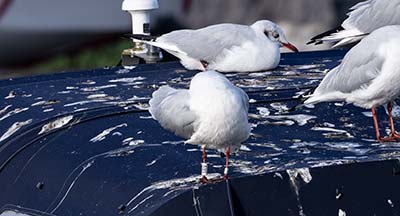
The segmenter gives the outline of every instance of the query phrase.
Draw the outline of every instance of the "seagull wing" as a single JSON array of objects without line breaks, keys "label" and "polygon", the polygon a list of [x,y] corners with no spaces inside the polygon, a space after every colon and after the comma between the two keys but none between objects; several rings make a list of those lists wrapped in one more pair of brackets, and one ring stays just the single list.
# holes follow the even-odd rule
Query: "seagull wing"
[{"label": "seagull wing", "polygon": [[349,16],[342,24],[343,27],[348,30],[352,29],[356,29],[361,32],[366,33],[370,33],[379,28],[384,26],[400,24],[400,0],[368,0],[360,3],[351,8],[352,11],[348,14]]},{"label": "seagull wing", "polygon": [[[379,41],[383,39],[385,35],[370,35],[348,52],[340,65],[329,72],[315,91],[312,97],[315,99],[331,93],[337,92],[348,93],[361,88],[366,88],[380,73],[385,59],[378,54],[380,45]],[[307,102],[313,101],[311,100]]]},{"label": "seagull wing", "polygon": [[[159,46],[161,48],[167,47],[166,51],[172,50],[172,54],[179,57],[179,54],[184,54],[194,59],[207,61],[208,62],[212,62],[222,54],[224,50],[229,49],[235,46],[240,46],[243,42],[253,39],[251,38],[256,36],[252,29],[248,26],[232,24],[219,24],[196,30],[179,30],[163,35],[156,40],[153,45]],[[168,49],[168,47],[172,48],[174,49]]]},{"label": "seagull wing", "polygon": [[172,88],[168,86],[163,86],[153,93],[152,98],[149,102],[150,106],[149,111],[154,119],[158,121],[161,125],[164,128],[175,133],[177,135],[183,137],[187,139],[191,137],[194,132],[194,124],[196,121],[196,116],[194,112],[190,110],[189,101],[190,96],[188,90],[179,90]]},{"label": "seagull wing", "polygon": [[311,39],[310,43],[314,43],[318,44],[323,42],[336,43],[333,47],[339,47],[345,45],[354,43],[359,41],[375,30],[384,26],[400,24],[400,0],[368,0],[357,4],[351,8],[347,19],[343,22],[341,27],[327,32],[317,36]]}]

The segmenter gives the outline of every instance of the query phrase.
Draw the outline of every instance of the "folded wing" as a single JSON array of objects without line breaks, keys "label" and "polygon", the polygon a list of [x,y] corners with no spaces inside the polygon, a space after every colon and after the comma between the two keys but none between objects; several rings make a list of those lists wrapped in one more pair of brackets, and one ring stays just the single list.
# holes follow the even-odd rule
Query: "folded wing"
[{"label": "folded wing", "polygon": [[196,121],[196,116],[194,112],[190,110],[189,102],[190,96],[187,90],[179,90],[172,88],[168,86],[163,86],[153,93],[152,98],[149,102],[150,106],[149,111],[154,119],[160,123],[162,127],[174,133],[179,136],[183,137],[187,139],[191,137],[194,131],[194,124]]}]

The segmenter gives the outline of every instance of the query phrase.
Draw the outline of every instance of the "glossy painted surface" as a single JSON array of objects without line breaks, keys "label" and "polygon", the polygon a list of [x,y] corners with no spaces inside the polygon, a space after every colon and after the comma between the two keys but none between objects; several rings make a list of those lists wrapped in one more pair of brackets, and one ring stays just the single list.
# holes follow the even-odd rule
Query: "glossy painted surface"
[{"label": "glossy painted surface", "polygon": [[[158,123],[151,119],[146,109],[149,96],[159,86],[168,84],[174,87],[186,87],[196,72],[183,69],[179,64],[174,62],[151,65],[141,65],[133,69],[111,68],[0,81],[0,208],[9,205],[57,215],[162,215],[162,209],[172,205],[177,212],[174,202],[182,206],[189,201],[193,203],[194,190],[208,199],[213,196],[217,206],[224,201],[217,196],[227,197],[224,193],[212,196],[212,187],[225,187],[223,183],[206,186],[199,184],[201,153],[197,146],[184,145],[183,140],[162,129]],[[318,183],[313,173],[324,172],[321,184],[337,177],[318,167],[343,167],[334,165],[347,164],[362,173],[356,166],[357,162],[380,161],[399,158],[400,144],[396,143],[380,144],[375,141],[372,119],[368,111],[340,103],[320,104],[313,107],[304,107],[294,112],[286,111],[297,103],[293,97],[318,83],[326,70],[336,66],[344,54],[341,50],[309,53],[285,54],[279,68],[273,71],[250,73],[227,73],[228,78],[248,93],[250,98],[250,120],[254,133],[231,159],[233,190],[251,193],[260,198],[268,187],[275,184],[271,179],[277,173],[283,177],[278,178],[290,183],[290,176],[300,176],[303,183]],[[216,176],[222,173],[224,161],[217,152],[210,150],[208,154],[210,163],[209,172]],[[298,209],[304,198],[289,183],[283,188],[277,187],[277,194],[284,194],[285,189],[291,191],[295,204],[288,201],[287,205],[294,205],[295,215],[301,215]],[[382,129],[389,126],[385,124],[387,117],[382,107],[379,111]],[[395,198],[382,197],[386,203],[399,201]],[[267,182],[261,186],[262,190],[244,186],[261,184]],[[309,208],[305,206],[302,213],[306,215],[318,215],[314,213],[306,214]],[[253,213],[265,212],[263,208],[255,208]],[[239,200],[243,203],[255,198],[248,197]],[[192,204],[181,209],[190,208],[196,213]],[[272,211],[272,215],[278,215],[279,211]],[[388,175],[393,176],[391,167]],[[284,209],[290,208],[281,203]],[[333,215],[339,215],[336,209]],[[354,179],[362,178],[356,175]]]}]

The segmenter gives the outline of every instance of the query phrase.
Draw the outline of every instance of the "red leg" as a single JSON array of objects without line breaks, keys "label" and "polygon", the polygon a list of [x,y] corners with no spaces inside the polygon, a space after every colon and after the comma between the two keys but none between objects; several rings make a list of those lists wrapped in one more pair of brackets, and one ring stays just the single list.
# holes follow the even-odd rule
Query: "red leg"
[{"label": "red leg", "polygon": [[205,147],[202,146],[202,162],[205,163],[206,163],[207,156],[206,152]]},{"label": "red leg", "polygon": [[375,107],[372,107],[372,111],[376,133],[377,140],[380,142],[392,142],[397,141],[398,138],[396,137],[395,132],[392,115],[392,104],[390,103],[388,103],[388,108],[389,118],[391,130],[391,135],[388,137],[381,137],[378,125],[377,115],[376,112]]},{"label": "red leg", "polygon": [[376,133],[376,137],[379,142],[382,142],[379,129],[377,117],[376,111],[374,105],[371,109],[374,122],[375,131]]},{"label": "red leg", "polygon": [[229,164],[230,151],[230,147],[229,145],[226,149],[226,162],[224,172],[224,179],[227,179],[228,178]]},{"label": "red leg", "polygon": [[389,102],[387,105],[388,112],[389,118],[390,128],[392,137],[395,133],[396,135],[395,127],[394,129],[394,124],[392,114],[392,102]]},{"label": "red leg", "polygon": [[400,139],[400,135],[396,132],[394,125],[393,116],[392,114],[393,106],[392,102],[389,102],[387,106],[388,108],[389,119],[391,131],[391,137],[396,139]]}]

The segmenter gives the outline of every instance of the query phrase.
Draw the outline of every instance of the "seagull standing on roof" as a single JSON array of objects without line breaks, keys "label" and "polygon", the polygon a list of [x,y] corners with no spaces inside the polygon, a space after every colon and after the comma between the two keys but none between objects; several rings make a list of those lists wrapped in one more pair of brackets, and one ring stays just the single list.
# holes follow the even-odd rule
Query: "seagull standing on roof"
[{"label": "seagull standing on roof", "polygon": [[279,48],[283,46],[293,51],[298,52],[297,48],[288,42],[282,28],[273,22],[266,20],[256,21],[252,26],[233,24],[220,24],[211,26],[196,30],[177,30],[161,36],[154,40],[146,41],[145,36],[137,35],[130,36],[138,41],[154,46],[158,47],[179,58],[184,67],[190,70],[215,70],[221,72],[248,72],[266,70],[272,69],[278,66],[280,59],[280,52]]},{"label": "seagull standing on roof", "polygon": [[344,21],[340,27],[321,34],[311,39],[309,44],[313,43],[317,44],[326,43],[335,43],[334,47],[337,47],[357,42],[375,30],[388,25],[400,25],[400,0],[366,0],[368,1],[361,2],[352,7],[350,12],[348,14],[348,18]]},{"label": "seagull standing on roof", "polygon": [[[373,32],[347,53],[340,65],[329,72],[311,96],[303,103],[310,104],[332,101],[345,101],[356,106],[372,110],[377,139],[380,142],[400,140],[400,135],[396,133],[393,122],[392,115],[392,102],[400,93],[400,25],[396,26],[387,26],[379,29]],[[375,107],[388,103],[388,109],[391,132],[389,137],[381,137],[379,130]]]},{"label": "seagull standing on roof", "polygon": [[230,152],[238,149],[241,143],[249,137],[250,129],[248,118],[249,99],[246,93],[241,89],[235,86],[223,75],[214,71],[208,71],[199,73],[192,79],[189,89],[175,89],[168,86],[163,86],[153,93],[149,110],[153,118],[159,122],[163,128],[173,132],[177,135],[186,138],[186,143],[201,145],[203,154],[202,173],[202,182],[208,182],[207,176],[207,168],[205,147],[225,151],[226,153],[226,164],[223,177],[227,178],[228,172],[228,164]]}]

